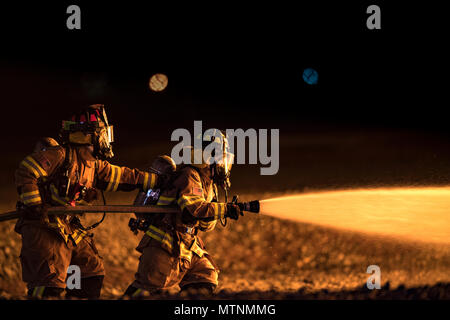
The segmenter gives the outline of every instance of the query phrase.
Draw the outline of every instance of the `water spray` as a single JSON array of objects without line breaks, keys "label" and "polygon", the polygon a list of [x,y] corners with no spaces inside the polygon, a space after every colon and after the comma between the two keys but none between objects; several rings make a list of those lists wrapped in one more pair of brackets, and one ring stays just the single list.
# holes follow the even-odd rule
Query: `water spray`
[{"label": "water spray", "polygon": [[413,188],[387,188],[329,191],[301,194],[296,194],[259,201],[261,214],[303,223],[308,223],[345,230],[406,239],[417,241],[434,242],[450,244],[450,187],[435,187]]}]

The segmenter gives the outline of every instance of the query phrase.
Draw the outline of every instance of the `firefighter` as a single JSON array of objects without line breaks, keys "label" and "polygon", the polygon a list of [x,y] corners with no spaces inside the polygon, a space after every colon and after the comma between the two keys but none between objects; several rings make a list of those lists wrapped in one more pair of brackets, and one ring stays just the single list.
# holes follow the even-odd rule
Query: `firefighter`
[{"label": "firefighter", "polygon": [[99,255],[93,239],[93,234],[89,231],[92,227],[84,227],[78,217],[64,215],[56,216],[47,214],[48,206],[74,206],[78,204],[86,205],[98,198],[98,191],[130,191],[136,189],[145,191],[162,183],[164,178],[153,173],[112,165],[106,160],[112,157],[113,128],[108,122],[104,106],[99,104],[90,106],[72,117],[70,121],[63,121],[60,133],[60,145],[54,139],[48,138],[41,139],[36,146],[34,152],[22,161],[15,174],[15,183],[20,197],[17,206],[21,216],[14,229],[22,238],[22,247],[20,256],[23,280],[27,285],[29,297],[34,298],[61,296],[66,287],[66,278],[69,265],[77,265],[81,272],[81,289],[66,289],[66,297],[71,297],[95,299],[99,298],[105,273],[102,259]]},{"label": "firefighter", "polygon": [[[235,204],[218,202],[218,186],[228,189],[230,185],[229,177],[233,159],[233,155],[227,151],[227,140],[219,130],[215,142],[219,144],[221,153],[220,157],[212,156],[220,161],[178,166],[168,183],[154,203],[143,197],[138,198],[143,200],[138,204],[175,205],[181,209],[178,214],[157,214],[147,215],[144,235],[136,249],[141,255],[134,282],[129,286],[124,294],[124,298],[137,298],[150,294],[178,285],[183,290],[195,291],[200,290],[209,294],[213,293],[218,284],[218,267],[206,250],[203,242],[197,232],[201,231],[206,232],[214,229],[218,220],[227,217],[237,220],[241,214],[240,207]],[[159,168],[169,167],[169,172],[174,165],[170,165],[171,158],[165,156],[159,158],[156,164]],[[201,150],[191,149],[192,159],[194,153]],[[150,197],[153,192],[147,193]]]}]

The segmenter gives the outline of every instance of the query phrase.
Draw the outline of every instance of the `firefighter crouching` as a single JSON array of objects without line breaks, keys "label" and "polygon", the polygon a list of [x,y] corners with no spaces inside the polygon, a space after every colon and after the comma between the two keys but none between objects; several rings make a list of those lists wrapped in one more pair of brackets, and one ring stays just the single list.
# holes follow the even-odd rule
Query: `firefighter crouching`
[{"label": "firefighter crouching", "polygon": [[92,105],[82,112],[72,117],[70,121],[64,121],[60,134],[61,146],[52,138],[41,139],[36,146],[34,152],[22,161],[15,175],[15,181],[19,196],[18,209],[22,214],[14,229],[22,236],[22,247],[20,256],[23,281],[27,283],[29,297],[38,298],[61,295],[66,287],[66,276],[69,265],[77,265],[81,272],[81,289],[66,290],[66,297],[88,298],[93,299],[99,298],[105,272],[102,260],[98,253],[89,229],[82,226],[78,217],[61,215],[57,216],[45,214],[49,206],[74,206],[78,204],[87,204],[97,198],[97,189],[108,191],[130,191],[136,189],[143,191],[153,188],[163,181],[156,174],[112,165],[104,160],[113,157],[111,143],[113,139],[112,126],[109,125],[103,105]]},{"label": "firefighter crouching", "polygon": [[233,159],[231,154],[227,152],[227,145],[226,138],[220,132],[221,144],[223,151],[222,160],[217,163],[194,165],[179,165],[175,172],[175,164],[171,158],[166,156],[158,157],[152,166],[156,173],[160,167],[173,172],[172,177],[163,190],[150,191],[144,196],[139,194],[135,204],[178,205],[181,211],[176,214],[153,214],[146,217],[144,223],[137,223],[145,233],[137,248],[141,255],[135,279],[125,292],[123,297],[138,298],[148,293],[154,293],[173,286],[179,285],[181,290],[192,289],[212,293],[218,284],[218,267],[206,250],[198,232],[202,231],[206,232],[214,229],[219,218],[228,217],[237,219],[241,213],[239,206],[235,204],[218,202],[217,185],[229,187],[229,176]]}]

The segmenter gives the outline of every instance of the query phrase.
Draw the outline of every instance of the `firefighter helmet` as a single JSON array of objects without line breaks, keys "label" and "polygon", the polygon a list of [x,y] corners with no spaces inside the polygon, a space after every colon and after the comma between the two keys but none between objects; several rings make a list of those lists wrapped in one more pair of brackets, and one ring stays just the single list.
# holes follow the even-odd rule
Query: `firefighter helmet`
[{"label": "firefighter helmet", "polygon": [[113,126],[109,124],[104,106],[101,104],[95,104],[90,106],[78,113],[73,115],[70,120],[63,120],[60,136],[64,144],[87,145],[92,145],[94,149],[94,156],[101,159],[111,158],[114,156],[111,143],[114,141]]},{"label": "firefighter helmet", "polygon": [[57,141],[54,139],[50,137],[43,137],[38,140],[35,146],[33,151],[36,152],[44,151],[48,148],[57,146],[59,145]]},{"label": "firefighter helmet", "polygon": [[[229,189],[230,185],[230,174],[234,158],[234,154],[230,150],[227,137],[225,135],[222,131],[214,129],[210,134],[206,134],[203,136],[202,143],[203,148],[199,149],[194,147],[190,147],[191,151],[191,165],[200,169],[210,168],[213,181],[225,189]],[[198,159],[202,161],[199,163]]]},{"label": "firefighter helmet", "polygon": [[174,160],[169,156],[165,155],[160,155],[153,161],[150,167],[149,171],[150,171],[159,175],[163,175],[164,174],[169,175],[173,174],[176,170],[176,164]]}]

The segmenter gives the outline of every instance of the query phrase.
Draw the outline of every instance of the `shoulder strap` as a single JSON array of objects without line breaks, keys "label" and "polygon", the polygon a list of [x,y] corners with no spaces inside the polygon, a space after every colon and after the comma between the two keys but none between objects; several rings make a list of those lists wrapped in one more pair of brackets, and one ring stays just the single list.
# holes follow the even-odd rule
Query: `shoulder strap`
[{"label": "shoulder strap", "polygon": [[64,159],[62,165],[57,168],[51,176],[47,178],[46,184],[50,184],[52,183],[66,173],[68,169],[70,169],[73,164],[72,163],[73,156],[72,155],[71,150],[69,146],[65,146],[64,149]]},{"label": "shoulder strap", "polygon": [[73,164],[72,165],[73,157],[72,150],[68,144],[66,147],[65,145],[65,158],[62,166],[61,167],[62,171],[66,171],[66,170],[70,169],[70,168]]}]

